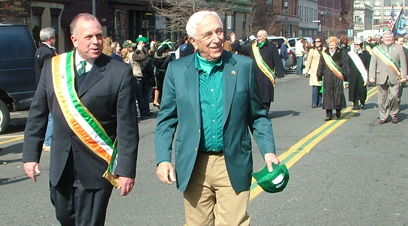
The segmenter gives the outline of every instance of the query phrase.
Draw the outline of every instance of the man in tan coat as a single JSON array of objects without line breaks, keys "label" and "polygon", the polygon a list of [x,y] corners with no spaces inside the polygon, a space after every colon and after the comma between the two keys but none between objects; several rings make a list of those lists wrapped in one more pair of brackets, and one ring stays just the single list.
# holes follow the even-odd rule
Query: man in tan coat
[{"label": "man in tan coat", "polygon": [[373,53],[370,64],[369,77],[371,82],[377,84],[378,94],[378,105],[380,116],[379,124],[383,124],[387,121],[388,115],[391,115],[393,123],[397,123],[398,119],[397,114],[399,110],[398,94],[400,83],[407,81],[407,71],[406,58],[402,46],[394,44],[393,35],[392,31],[388,31],[383,33],[383,44],[380,45],[373,48]]}]

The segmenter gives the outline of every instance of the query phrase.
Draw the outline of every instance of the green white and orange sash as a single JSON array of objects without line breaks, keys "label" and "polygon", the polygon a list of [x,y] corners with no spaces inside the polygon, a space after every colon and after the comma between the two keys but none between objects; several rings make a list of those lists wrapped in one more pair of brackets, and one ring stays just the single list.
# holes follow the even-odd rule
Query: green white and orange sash
[{"label": "green white and orange sash", "polygon": [[401,73],[399,68],[393,59],[387,54],[378,46],[375,46],[373,49],[373,53],[379,58],[388,66],[396,73],[399,79],[400,81],[401,79]]},{"label": "green white and orange sash", "polygon": [[342,80],[344,81],[343,74],[343,72],[339,66],[333,61],[332,57],[327,54],[327,53],[322,51],[322,56],[326,64],[333,73]]},{"label": "green white and orange sash", "polygon": [[85,145],[97,155],[108,163],[108,169],[102,176],[108,180],[111,184],[117,188],[120,185],[118,179],[115,175],[118,155],[117,150],[117,144],[111,140],[100,123],[98,121],[80,100],[75,89],[75,77],[73,51],[53,57],[51,62],[54,91],[59,104],[67,123],[72,130]]},{"label": "green white and orange sash", "polygon": [[256,43],[252,43],[252,48],[255,60],[257,64],[260,69],[265,75],[267,77],[268,77],[274,88],[275,86],[275,74],[274,70],[270,69],[270,67],[264,62],[259,50],[259,49],[256,45]]},{"label": "green white and orange sash", "polygon": [[348,52],[348,54],[352,60],[354,64],[359,71],[362,77],[364,82],[364,86],[366,86],[367,81],[368,77],[368,74],[363,62],[356,52],[353,50],[352,50]]},{"label": "green white and orange sash", "polygon": [[372,48],[367,44],[366,43],[365,48],[370,55],[374,54],[373,53]]}]

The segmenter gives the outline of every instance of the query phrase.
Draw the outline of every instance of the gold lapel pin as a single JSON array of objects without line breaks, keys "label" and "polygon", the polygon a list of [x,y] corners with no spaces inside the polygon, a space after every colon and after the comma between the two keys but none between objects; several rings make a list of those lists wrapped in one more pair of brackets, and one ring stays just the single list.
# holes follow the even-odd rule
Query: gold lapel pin
[{"label": "gold lapel pin", "polygon": [[236,72],[234,70],[230,72],[233,73],[231,74],[236,75]]}]

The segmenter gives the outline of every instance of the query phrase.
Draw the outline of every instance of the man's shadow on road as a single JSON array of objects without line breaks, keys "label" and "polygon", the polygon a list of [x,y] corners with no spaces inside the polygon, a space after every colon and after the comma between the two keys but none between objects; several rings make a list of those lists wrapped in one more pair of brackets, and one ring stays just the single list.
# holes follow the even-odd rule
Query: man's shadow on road
[{"label": "man's shadow on road", "polygon": [[300,112],[295,111],[291,110],[286,110],[288,111],[275,111],[269,112],[268,116],[270,119],[274,118],[278,118],[287,116],[291,115],[292,116],[299,116]]}]

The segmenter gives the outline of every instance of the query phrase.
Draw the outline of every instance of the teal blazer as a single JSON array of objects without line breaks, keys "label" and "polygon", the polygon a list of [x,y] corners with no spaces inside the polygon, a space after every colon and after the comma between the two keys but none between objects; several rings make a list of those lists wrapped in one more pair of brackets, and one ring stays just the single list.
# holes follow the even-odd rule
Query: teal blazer
[{"label": "teal blazer", "polygon": [[[233,189],[237,192],[249,189],[251,182],[251,174],[253,170],[251,137],[250,132],[252,133],[263,156],[267,153],[275,153],[275,145],[271,121],[268,117],[260,99],[254,69],[254,63],[250,58],[224,51],[222,55],[224,92],[223,131],[224,154],[228,173]],[[174,148],[175,154],[175,167],[177,183],[177,188],[184,192],[190,179],[196,159],[202,130],[202,123],[199,96],[199,76],[195,66],[195,53],[170,63],[167,70],[164,81],[161,105],[155,135],[156,160],[158,164],[164,161],[171,162],[174,136],[177,130]]]}]

